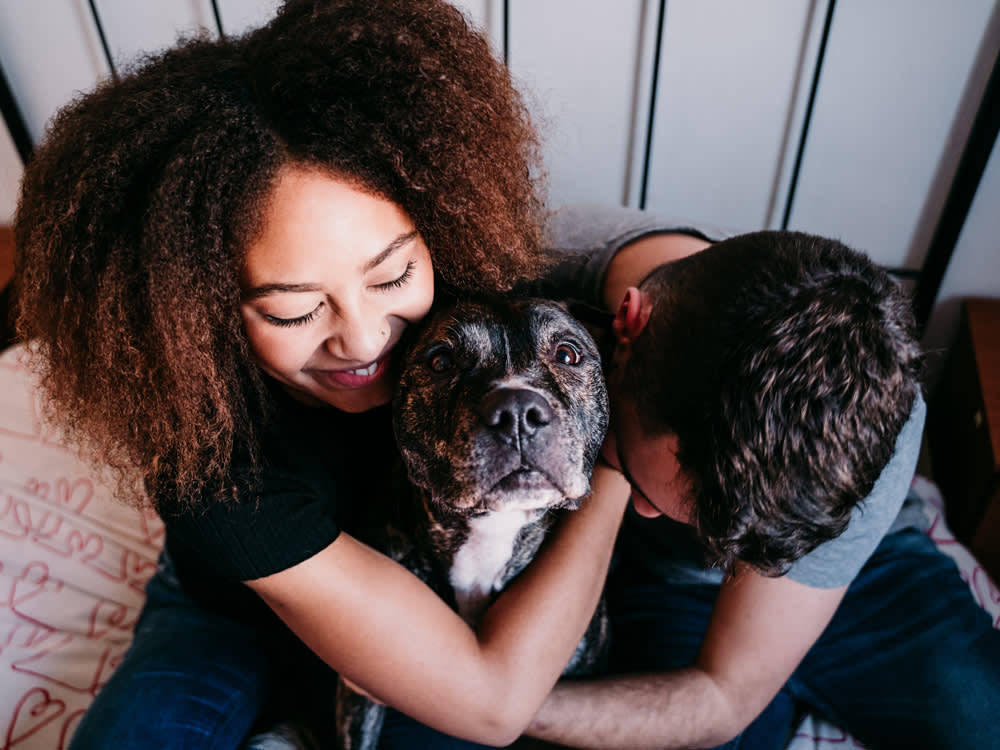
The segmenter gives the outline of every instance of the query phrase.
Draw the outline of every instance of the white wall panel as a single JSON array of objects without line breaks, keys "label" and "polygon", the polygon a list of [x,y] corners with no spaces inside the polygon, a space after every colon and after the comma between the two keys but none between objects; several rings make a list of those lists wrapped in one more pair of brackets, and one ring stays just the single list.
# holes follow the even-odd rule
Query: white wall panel
[{"label": "white wall panel", "polygon": [[[228,35],[237,35],[264,24],[272,18],[281,4],[282,0],[216,0],[224,31]],[[502,0],[452,0],[452,4],[461,9],[471,21],[491,34],[496,30],[496,38],[500,40],[499,30],[495,29],[497,22],[503,15],[497,11],[502,8]],[[210,0],[197,0],[207,4]]]},{"label": "white wall panel", "polygon": [[208,0],[172,0],[168,2],[136,2],[132,0],[95,0],[94,5],[117,71],[121,72],[139,56],[164,50],[174,45],[181,36],[191,36],[202,30],[208,30],[212,36],[216,36],[216,28],[213,14]]},{"label": "white wall panel", "polygon": [[504,23],[504,0],[451,0],[452,4],[460,9],[471,23],[482,31],[489,39],[495,55],[501,59],[503,55]]},{"label": "white wall panel", "polygon": [[[274,16],[281,4],[282,0],[216,0],[222,22],[223,30],[227,35],[238,35],[264,24]],[[502,31],[499,26],[502,19],[502,0],[451,0],[453,4],[464,12],[471,22],[485,31],[495,40],[502,40]],[[208,4],[209,0],[189,0]]]},{"label": "white wall panel", "polygon": [[224,33],[228,36],[237,36],[249,30],[263,25],[273,17],[281,3],[281,0],[217,0],[218,7]]},{"label": "white wall panel", "polygon": [[891,267],[919,268],[924,248],[912,248],[914,235],[943,152],[966,82],[995,1],[991,0],[842,0],[837,3],[789,226],[839,238],[870,253],[877,261]]},{"label": "white wall panel", "polygon": [[781,197],[777,194],[782,182],[784,155],[798,135],[791,126],[800,110],[802,91],[807,92],[815,53],[815,29],[822,21],[821,4],[794,0],[669,0],[664,24],[646,206],[683,218],[748,230],[767,227]]},{"label": "white wall panel", "polygon": [[[1000,44],[1000,0],[838,0],[794,200],[790,226],[840,237],[890,266],[919,267],[980,95],[971,66],[990,67]],[[646,206],[678,216],[743,229],[780,226],[828,0],[667,0]],[[513,73],[530,94],[544,131],[553,202],[592,200],[639,205],[653,69],[659,0],[508,0],[510,60]],[[87,0],[0,0],[0,62],[35,142],[54,111],[109,73]],[[925,341],[932,354],[948,346],[956,324],[959,298],[972,294],[1000,296],[1000,158],[995,151],[947,272]],[[95,0],[116,61],[171,44],[177,35],[202,27],[216,33],[211,0]],[[224,31],[235,36],[270,19],[282,0],[217,0]],[[22,170],[17,152],[0,126],[0,222],[11,220]],[[488,33],[498,55],[504,53],[504,0],[451,0]]]},{"label": "white wall panel", "polygon": [[91,90],[100,78],[108,75],[109,71],[86,0],[30,0],[30,2],[0,2],[0,58],[13,94],[24,117],[29,134],[34,142],[40,140],[46,124],[54,112],[80,92]]},{"label": "white wall panel", "polygon": [[[282,0],[216,0],[224,31],[228,35],[238,35],[264,24],[274,16],[281,4]],[[451,0],[454,5],[463,11],[473,23],[483,29],[493,38],[497,40],[503,39],[497,23],[502,19],[502,0]],[[199,2],[207,5],[210,0],[185,0],[189,2]]]},{"label": "white wall panel", "polygon": [[502,6],[502,2],[494,2],[490,0],[450,0],[453,5],[460,9],[473,24],[489,34],[493,35],[495,31],[497,39],[501,39],[502,29],[494,28],[499,20],[502,24],[502,14],[494,14],[494,6]]},{"label": "white wall panel", "polygon": [[636,92],[637,74],[650,17],[655,18],[655,3],[638,0],[581,3],[577,0],[511,0],[509,15],[509,66],[531,100],[545,139],[545,152],[553,205],[574,201],[626,202],[630,178],[629,168],[633,151],[637,109],[636,95],[647,97],[648,91]]}]

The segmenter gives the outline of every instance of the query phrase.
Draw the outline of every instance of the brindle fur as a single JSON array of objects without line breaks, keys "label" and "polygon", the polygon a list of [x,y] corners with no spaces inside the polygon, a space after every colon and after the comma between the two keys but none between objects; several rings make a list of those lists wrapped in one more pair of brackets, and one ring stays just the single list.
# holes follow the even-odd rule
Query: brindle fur
[{"label": "brindle fur", "polygon": [[[561,304],[535,299],[500,302],[459,302],[435,313],[423,328],[408,355],[394,405],[394,429],[410,482],[417,488],[417,502],[373,542],[419,575],[473,625],[490,599],[526,566],[539,548],[558,508],[576,508],[589,490],[589,480],[608,422],[608,403],[597,347],[585,328]],[[473,519],[493,518],[513,507],[523,510],[524,519],[510,555],[483,601],[461,607],[450,581],[454,561],[467,540]],[[341,684],[338,688],[338,727],[342,747],[352,750],[375,749],[384,709]],[[597,670],[607,643],[607,621],[602,605],[564,674],[583,675]],[[502,427],[503,417],[538,406],[545,424],[534,424],[523,414]]]},{"label": "brindle fur", "polygon": [[[529,563],[555,518],[554,510],[576,508],[589,490],[590,476],[608,424],[608,402],[597,347],[585,328],[561,304],[537,299],[453,303],[431,315],[408,352],[393,408],[395,433],[406,470],[392,491],[395,505],[364,540],[408,567],[473,625],[493,597]],[[456,564],[474,528],[488,528],[493,524],[505,524],[515,540],[509,555],[502,556],[484,591],[458,597],[453,586]],[[338,746],[347,750],[375,750],[385,709],[340,682],[337,689]],[[603,602],[564,674],[581,675],[596,672],[605,654],[608,634]]]}]

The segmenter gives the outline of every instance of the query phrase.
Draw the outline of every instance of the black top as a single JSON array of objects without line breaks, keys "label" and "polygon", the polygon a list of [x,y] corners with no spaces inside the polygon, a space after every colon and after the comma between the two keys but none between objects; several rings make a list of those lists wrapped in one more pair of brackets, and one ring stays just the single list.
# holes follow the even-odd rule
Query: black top
[{"label": "black top", "polygon": [[166,527],[166,548],[175,565],[183,588],[203,607],[240,619],[271,617],[270,611],[243,582],[287,569],[311,557],[334,541],[342,529],[350,530],[366,506],[388,491],[385,481],[396,458],[388,405],[359,414],[349,414],[331,407],[311,407],[298,403],[277,386],[272,388],[276,407],[262,438],[262,466],[258,480],[252,484],[247,471],[236,467],[238,500],[224,502],[207,498],[203,503],[180,510],[160,510]]}]

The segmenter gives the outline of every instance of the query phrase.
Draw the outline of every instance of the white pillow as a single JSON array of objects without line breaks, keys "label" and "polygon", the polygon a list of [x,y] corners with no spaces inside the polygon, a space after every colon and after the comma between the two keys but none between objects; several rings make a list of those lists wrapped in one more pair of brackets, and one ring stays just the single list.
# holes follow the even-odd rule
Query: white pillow
[{"label": "white pillow", "polygon": [[7,750],[49,750],[65,748],[82,714],[110,674],[130,642],[132,629],[144,600],[143,586],[154,571],[163,535],[163,525],[153,511],[140,511],[113,501],[107,488],[95,482],[87,467],[53,438],[53,432],[41,424],[31,377],[25,367],[26,350],[18,345],[0,354],[0,748]]}]

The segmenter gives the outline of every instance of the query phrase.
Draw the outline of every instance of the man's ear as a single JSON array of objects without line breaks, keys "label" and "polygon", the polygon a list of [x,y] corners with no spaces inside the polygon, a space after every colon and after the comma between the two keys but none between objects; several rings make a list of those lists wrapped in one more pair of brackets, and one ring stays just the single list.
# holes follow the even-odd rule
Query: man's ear
[{"label": "man's ear", "polygon": [[630,343],[645,326],[650,316],[652,304],[648,296],[635,286],[627,287],[622,301],[618,308],[612,325],[612,329],[619,343]]}]

